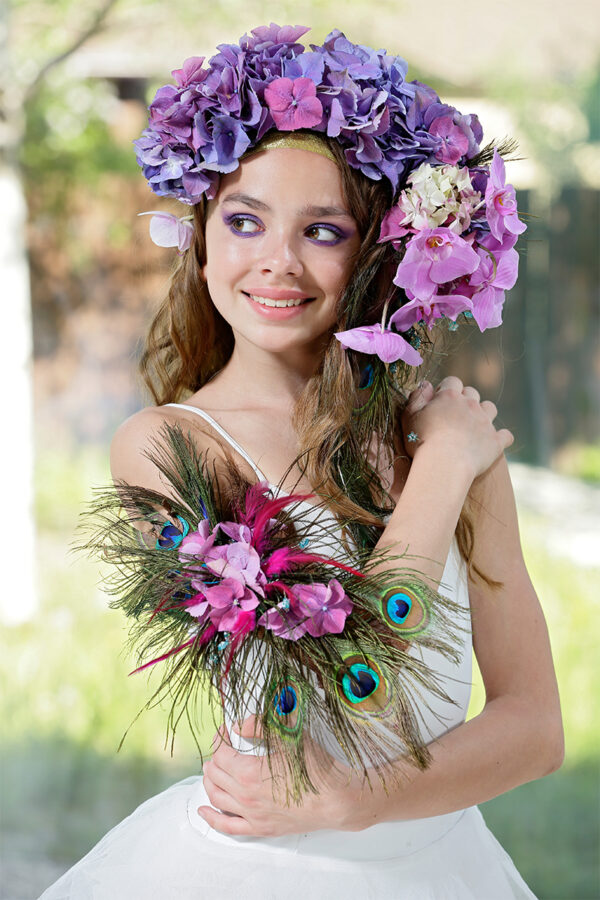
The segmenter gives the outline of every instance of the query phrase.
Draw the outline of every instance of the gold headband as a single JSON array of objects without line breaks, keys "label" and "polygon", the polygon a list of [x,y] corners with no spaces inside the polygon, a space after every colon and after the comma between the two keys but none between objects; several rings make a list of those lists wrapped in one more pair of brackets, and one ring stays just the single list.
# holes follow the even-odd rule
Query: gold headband
[{"label": "gold headband", "polygon": [[316,133],[302,132],[283,133],[275,131],[269,134],[256,145],[244,154],[244,159],[252,155],[265,150],[283,148],[300,149],[320,154],[336,163],[337,161],[325,138]]}]

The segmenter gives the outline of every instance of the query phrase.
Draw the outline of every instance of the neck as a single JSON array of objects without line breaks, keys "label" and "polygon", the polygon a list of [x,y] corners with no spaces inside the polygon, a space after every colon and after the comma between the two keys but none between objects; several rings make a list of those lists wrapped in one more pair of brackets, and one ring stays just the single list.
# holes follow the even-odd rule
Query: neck
[{"label": "neck", "polygon": [[233,399],[240,398],[244,405],[290,413],[311,376],[316,372],[322,351],[317,352],[313,350],[309,353],[300,349],[279,353],[264,351],[237,340],[231,357],[224,367],[211,380],[211,384],[219,388],[219,392]]}]

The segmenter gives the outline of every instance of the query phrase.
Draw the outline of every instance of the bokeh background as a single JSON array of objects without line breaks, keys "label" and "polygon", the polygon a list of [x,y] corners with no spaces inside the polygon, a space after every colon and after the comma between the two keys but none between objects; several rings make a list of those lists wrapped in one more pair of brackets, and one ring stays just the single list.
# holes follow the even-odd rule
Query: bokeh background
[{"label": "bokeh background", "polygon": [[[1,658],[2,888],[3,900],[33,898],[138,803],[178,778],[199,771],[198,752],[182,727],[172,756],[164,746],[165,710],[151,710],[137,721],[117,755],[120,738],[150,694],[144,674],[130,678],[123,620],[108,609],[96,566],[69,554],[79,513],[95,485],[108,482],[107,449],[113,429],[146,401],[135,375],[140,336],[168,281],[173,256],[150,243],[141,210],[176,207],[153,196],[137,172],[131,141],[141,130],[151,94],[188,55],[210,55],[216,45],[268,21],[311,25],[315,43],[339,26],[351,39],[397,52],[409,60],[410,76],[427,81],[463,112],[479,112],[487,139],[517,136],[523,159],[508,166],[530,226],[521,250],[521,278],[507,302],[504,328],[468,339],[460,332],[451,369],[499,404],[503,422],[517,434],[510,458],[520,514],[525,555],[548,618],[564,709],[568,756],[560,772],[483,805],[487,820],[539,898],[599,898],[599,811],[597,626],[600,565],[600,386],[598,236],[600,181],[600,23],[595,3],[581,0],[559,5],[538,0],[501,0],[485,5],[414,0],[269,2],[231,0],[204,6],[190,0],[15,0],[0,8],[0,230],[3,403],[2,653]],[[471,714],[481,708],[484,693],[476,679]]]}]

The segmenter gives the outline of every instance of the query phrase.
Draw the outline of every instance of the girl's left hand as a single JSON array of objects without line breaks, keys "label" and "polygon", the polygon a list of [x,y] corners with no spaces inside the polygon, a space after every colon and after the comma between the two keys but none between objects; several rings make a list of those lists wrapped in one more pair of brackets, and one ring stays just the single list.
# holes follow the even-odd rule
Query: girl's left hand
[{"label": "girl's left hand", "polygon": [[[223,725],[215,737],[216,746],[212,758],[204,765],[204,785],[211,803],[217,810],[207,806],[199,807],[198,812],[212,828],[227,834],[268,837],[333,828],[345,830],[359,830],[373,823],[369,818],[369,799],[372,795],[368,787],[364,787],[359,778],[347,770],[341,773],[342,766],[332,759],[328,771],[324,771],[322,763],[318,772],[310,758],[310,739],[305,741],[310,777],[320,793],[307,792],[303,797],[302,805],[285,805],[285,799],[275,793],[266,756],[257,756],[238,752],[231,747],[227,729]],[[260,737],[260,729],[253,716],[244,721],[240,735],[249,738]]]}]

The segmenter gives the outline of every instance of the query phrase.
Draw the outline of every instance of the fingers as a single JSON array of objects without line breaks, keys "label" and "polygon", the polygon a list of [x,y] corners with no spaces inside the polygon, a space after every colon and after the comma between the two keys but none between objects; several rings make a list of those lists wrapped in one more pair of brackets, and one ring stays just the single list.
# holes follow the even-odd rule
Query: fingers
[{"label": "fingers", "polygon": [[203,806],[198,808],[197,812],[209,825],[212,828],[223,833],[233,835],[246,835],[250,834],[250,825],[246,820],[239,816],[234,816],[219,812],[207,806]]},{"label": "fingers", "polygon": [[494,421],[498,413],[496,405],[491,401],[481,401],[480,405],[483,412],[484,411],[488,417],[490,421]]},{"label": "fingers", "polygon": [[248,739],[260,739],[263,737],[262,726],[260,718],[255,715],[248,716],[240,726],[239,723],[234,726],[233,730],[242,737]]},{"label": "fingers", "polygon": [[410,393],[408,401],[407,408],[413,414],[417,412],[425,406],[433,398],[434,392],[432,384],[428,381],[423,381],[415,390]]},{"label": "fingers", "polygon": [[507,429],[500,429],[497,433],[500,440],[502,444],[504,450],[511,446],[514,442],[514,437],[512,433]]},{"label": "fingers", "polygon": [[449,389],[458,393],[463,393],[463,383],[457,376],[446,376],[438,385],[434,392],[439,393]]},{"label": "fingers", "polygon": [[463,396],[467,397],[476,401],[476,402],[480,402],[480,395],[478,391],[474,387],[470,386],[465,386],[462,391]]}]

